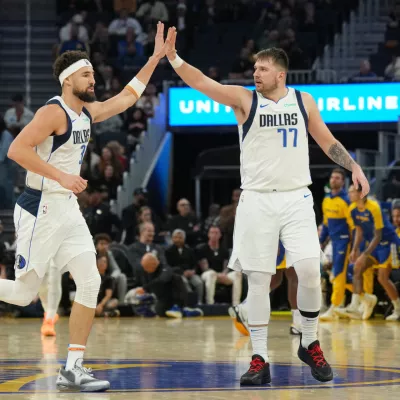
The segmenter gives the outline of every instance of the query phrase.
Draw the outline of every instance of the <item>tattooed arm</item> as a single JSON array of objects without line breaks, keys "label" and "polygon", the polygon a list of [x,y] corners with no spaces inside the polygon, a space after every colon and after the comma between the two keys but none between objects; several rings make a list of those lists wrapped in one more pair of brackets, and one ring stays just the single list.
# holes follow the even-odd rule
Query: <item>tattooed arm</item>
[{"label": "tattooed arm", "polygon": [[316,103],[310,94],[302,92],[302,98],[308,113],[309,120],[308,123],[308,130],[317,143],[321,148],[335,163],[352,172],[352,176],[355,187],[361,190],[362,197],[366,196],[369,191],[369,184],[360,166],[357,164],[344,147],[332,134],[322,119]]}]

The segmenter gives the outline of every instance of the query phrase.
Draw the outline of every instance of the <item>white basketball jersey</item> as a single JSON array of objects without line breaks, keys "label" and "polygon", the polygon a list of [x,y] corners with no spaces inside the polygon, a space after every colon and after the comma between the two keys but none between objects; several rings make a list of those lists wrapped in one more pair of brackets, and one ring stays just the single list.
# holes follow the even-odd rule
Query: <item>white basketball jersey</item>
[{"label": "white basketball jersey", "polygon": [[248,119],[244,124],[239,126],[239,132],[241,155],[241,173],[242,189],[258,191],[288,191],[307,186],[312,183],[310,174],[309,163],[308,136],[308,117],[299,91],[289,88],[287,95],[276,103],[269,99],[263,97],[260,93],[253,91],[253,99],[250,113]]},{"label": "white basketball jersey", "polygon": [[[47,105],[52,104],[57,104],[65,111],[68,127],[66,132],[61,135],[51,135],[38,145],[35,149],[40,158],[49,164],[67,174],[80,175],[81,166],[86,149],[90,138],[91,126],[91,116],[87,109],[84,107],[80,115],[68,107],[64,101],[60,96],[55,96],[46,103]],[[28,171],[26,178],[26,186],[35,189],[46,192],[69,193],[70,191],[64,188],[57,182],[53,180],[45,178],[35,173]]]}]

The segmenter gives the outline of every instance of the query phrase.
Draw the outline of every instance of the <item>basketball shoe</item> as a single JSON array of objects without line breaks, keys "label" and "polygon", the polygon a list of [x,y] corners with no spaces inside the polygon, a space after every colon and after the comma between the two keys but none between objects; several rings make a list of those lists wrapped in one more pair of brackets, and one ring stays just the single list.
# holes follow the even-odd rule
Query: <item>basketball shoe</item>
[{"label": "basketball shoe", "polygon": [[240,385],[246,386],[267,384],[271,382],[269,363],[266,363],[264,359],[259,355],[253,355],[249,370],[241,377],[240,381]]}]

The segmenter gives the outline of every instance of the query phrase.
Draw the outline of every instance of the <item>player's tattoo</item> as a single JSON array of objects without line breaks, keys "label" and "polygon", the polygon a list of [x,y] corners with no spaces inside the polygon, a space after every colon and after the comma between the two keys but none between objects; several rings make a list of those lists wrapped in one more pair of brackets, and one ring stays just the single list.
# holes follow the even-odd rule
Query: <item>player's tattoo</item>
[{"label": "player's tattoo", "polygon": [[331,159],[339,165],[346,169],[351,171],[354,163],[354,161],[347,151],[340,142],[337,142],[330,146],[328,153]]}]

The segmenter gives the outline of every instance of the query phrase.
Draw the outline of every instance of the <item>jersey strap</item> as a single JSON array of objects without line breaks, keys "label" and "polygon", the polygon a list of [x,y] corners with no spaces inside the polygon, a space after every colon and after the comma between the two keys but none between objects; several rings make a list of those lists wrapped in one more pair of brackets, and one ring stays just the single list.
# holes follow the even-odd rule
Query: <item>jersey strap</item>
[{"label": "jersey strap", "polygon": [[304,120],[306,129],[306,132],[308,132],[308,116],[304,106],[303,100],[301,94],[301,92],[297,90],[295,90],[295,92],[298,104]]},{"label": "jersey strap", "polygon": [[243,131],[242,140],[243,142],[246,136],[249,131],[254,119],[256,113],[258,100],[257,95],[257,93],[254,89],[253,93],[251,109],[248,118],[244,124],[243,125]]},{"label": "jersey strap", "polygon": [[68,141],[71,136],[72,130],[72,122],[69,115],[65,109],[62,105],[60,101],[56,99],[53,99],[46,103],[47,105],[56,104],[60,106],[64,111],[66,115],[68,125],[67,130],[64,134],[60,135],[54,135],[53,140],[53,144],[52,148],[51,153],[53,153],[60,147]]}]

